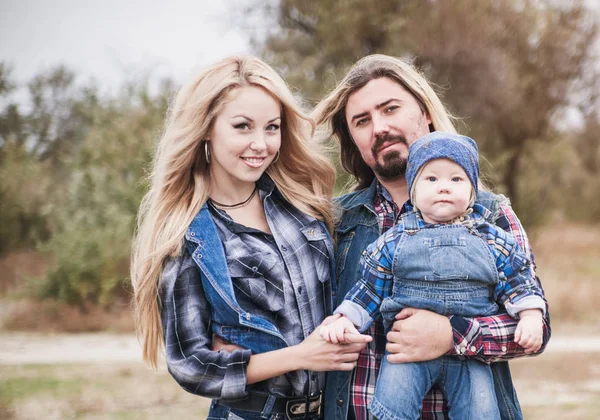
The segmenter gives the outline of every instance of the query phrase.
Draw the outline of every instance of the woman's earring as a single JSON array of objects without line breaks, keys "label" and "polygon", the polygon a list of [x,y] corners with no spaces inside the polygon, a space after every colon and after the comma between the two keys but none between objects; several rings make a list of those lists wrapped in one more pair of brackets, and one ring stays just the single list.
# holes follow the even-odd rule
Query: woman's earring
[{"label": "woman's earring", "polygon": [[210,164],[211,158],[211,156],[208,143],[209,143],[208,140],[204,140],[205,158],[207,164]]},{"label": "woman's earring", "polygon": [[271,163],[272,164],[274,163],[279,159],[280,155],[280,150],[278,149],[276,153],[276,155],[274,159]]}]

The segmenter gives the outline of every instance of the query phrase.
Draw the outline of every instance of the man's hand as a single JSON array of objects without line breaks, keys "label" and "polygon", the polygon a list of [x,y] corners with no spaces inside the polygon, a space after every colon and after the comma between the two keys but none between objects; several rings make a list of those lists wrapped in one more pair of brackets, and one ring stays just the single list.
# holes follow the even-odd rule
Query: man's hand
[{"label": "man's hand", "polygon": [[433,360],[445,354],[453,348],[453,334],[449,319],[442,315],[427,310],[410,308],[405,308],[397,315],[391,331],[387,335],[387,342],[386,349],[390,354],[386,357],[390,363],[401,363]]}]

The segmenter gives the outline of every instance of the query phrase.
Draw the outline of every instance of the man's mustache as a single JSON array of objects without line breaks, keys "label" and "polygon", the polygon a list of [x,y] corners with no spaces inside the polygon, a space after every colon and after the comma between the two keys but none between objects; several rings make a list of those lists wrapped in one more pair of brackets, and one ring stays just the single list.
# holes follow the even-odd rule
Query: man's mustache
[{"label": "man's mustache", "polygon": [[384,144],[389,143],[393,144],[398,143],[404,143],[408,148],[408,143],[404,135],[382,134],[384,135],[377,135],[374,143],[372,147],[372,152],[373,156],[377,156],[378,152],[382,148]]}]

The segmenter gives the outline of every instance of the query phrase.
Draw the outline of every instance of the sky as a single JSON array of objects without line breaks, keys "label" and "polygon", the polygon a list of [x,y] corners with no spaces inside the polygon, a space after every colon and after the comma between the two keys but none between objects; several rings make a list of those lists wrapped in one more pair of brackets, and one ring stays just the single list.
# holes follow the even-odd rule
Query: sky
[{"label": "sky", "polygon": [[238,27],[243,21],[243,7],[247,0],[174,0],[167,1],[145,0],[0,0],[0,61],[8,62],[13,68],[12,75],[19,82],[24,82],[41,71],[64,64],[83,79],[94,78],[106,87],[117,87],[125,80],[151,72],[151,77],[168,76],[181,83],[199,68],[228,55],[251,52],[248,33]]}]

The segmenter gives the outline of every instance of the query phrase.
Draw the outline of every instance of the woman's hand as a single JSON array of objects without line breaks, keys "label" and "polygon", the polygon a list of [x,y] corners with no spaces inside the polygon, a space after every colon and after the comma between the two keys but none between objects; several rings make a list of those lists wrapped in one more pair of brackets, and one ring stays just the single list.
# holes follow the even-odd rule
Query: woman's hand
[{"label": "woman's hand", "polygon": [[401,363],[433,360],[445,354],[453,348],[453,334],[449,319],[442,315],[427,310],[410,308],[404,308],[396,317],[392,330],[388,332],[386,349],[390,353],[386,359],[391,363]]},{"label": "woman's hand", "polygon": [[338,344],[331,343],[323,339],[320,334],[320,327],[325,326],[338,319],[341,315],[332,315],[324,320],[322,324],[300,344],[294,346],[295,355],[300,364],[299,369],[317,371],[331,371],[335,370],[344,371],[350,371],[356,366],[356,362],[360,353],[367,343],[371,341],[372,337],[360,334],[346,334],[344,338],[346,342]]}]

